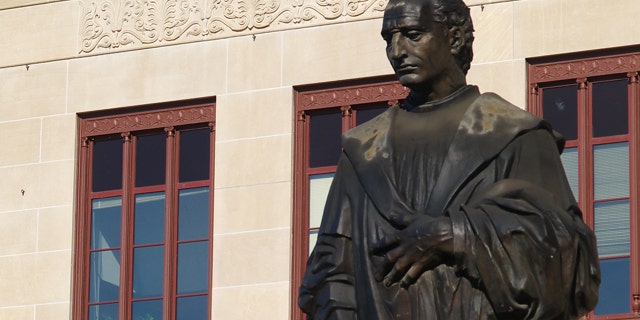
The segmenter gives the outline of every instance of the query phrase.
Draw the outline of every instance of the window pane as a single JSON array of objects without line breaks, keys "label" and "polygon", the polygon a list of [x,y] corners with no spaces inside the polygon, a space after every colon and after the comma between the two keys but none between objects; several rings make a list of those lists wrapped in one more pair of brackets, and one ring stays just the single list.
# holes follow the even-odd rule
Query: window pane
[{"label": "window pane", "polygon": [[610,259],[600,261],[601,273],[602,280],[599,289],[598,305],[596,306],[595,315],[599,315],[629,313],[631,311],[630,304],[630,259],[628,258]]},{"label": "window pane", "polygon": [[122,173],[123,151],[123,142],[120,138],[113,140],[95,141],[93,148],[92,173],[92,190],[95,192],[109,190],[122,189]]},{"label": "window pane", "polygon": [[93,199],[92,204],[91,240],[91,249],[115,248],[120,246],[121,224],[121,215],[122,201],[120,197],[111,197],[113,198]]},{"label": "window pane", "polygon": [[150,247],[134,248],[133,275],[133,298],[146,298],[162,296],[163,290],[164,260],[164,246],[154,246]]},{"label": "window pane", "polygon": [[627,92],[628,82],[627,78],[621,80],[593,83],[593,133],[594,137],[601,137],[628,133],[628,94]]},{"label": "window pane", "polygon": [[310,175],[309,190],[309,228],[318,228],[320,225],[326,200],[327,198],[331,183],[335,174],[332,173],[328,174]]},{"label": "window pane", "polygon": [[601,202],[594,205],[595,213],[595,223],[594,227],[597,239],[598,251],[600,257],[608,257],[613,256],[628,255],[630,251],[630,209],[628,200],[622,200],[620,201]]},{"label": "window pane", "polygon": [[356,114],[356,125],[359,125],[368,121],[374,118],[385,111],[389,108],[384,105],[380,107],[371,108],[367,108],[357,109]]},{"label": "window pane", "polygon": [[148,301],[141,301],[133,303],[132,312],[132,320],[162,320],[162,300],[150,300]]},{"label": "window pane", "polygon": [[180,241],[185,240],[209,238],[209,187],[202,187],[204,188],[199,188],[180,190],[179,195],[179,211],[178,234],[178,238]]},{"label": "window pane", "polygon": [[120,262],[120,250],[108,250],[110,251],[92,252],[90,256],[90,274],[89,297],[89,302],[94,302],[117,301],[119,294]]},{"label": "window pane", "polygon": [[578,152],[578,148],[566,148],[561,155],[561,159],[569,183],[571,188],[572,192],[577,199],[578,197]]},{"label": "window pane", "polygon": [[165,209],[165,195],[162,191],[157,193],[143,194],[136,195],[135,200],[135,216],[134,239],[134,244],[136,245],[158,243],[164,242],[164,225],[165,217],[164,213]]},{"label": "window pane", "polygon": [[197,242],[179,244],[178,249],[178,294],[200,293],[208,291],[208,273],[209,259],[208,241],[203,241]]},{"label": "window pane", "polygon": [[204,295],[202,296],[197,296],[178,298],[177,301],[176,320],[207,320],[208,300],[208,296]]},{"label": "window pane", "polygon": [[336,166],[341,152],[341,144],[340,137],[342,130],[342,117],[341,113],[332,113],[326,114],[311,115],[310,120],[309,166],[313,167]]},{"label": "window pane", "polygon": [[543,89],[542,95],[543,103],[543,118],[551,124],[555,130],[561,133],[568,140],[573,140],[577,139],[577,85],[568,85],[570,86],[565,86]]},{"label": "window pane", "polygon": [[594,196],[596,200],[624,197],[629,196],[629,150],[627,141],[622,143],[618,143],[602,145],[598,145],[594,147]]},{"label": "window pane", "polygon": [[319,230],[310,230],[309,233],[309,244],[308,253],[309,255],[312,253],[313,249],[314,248],[318,238]]},{"label": "window pane", "polygon": [[93,305],[89,307],[89,311],[88,320],[118,320],[118,303],[110,304]]},{"label": "window pane", "polygon": [[136,140],[136,170],[135,185],[139,187],[165,184],[166,160],[166,134],[154,134],[156,135],[139,136]]},{"label": "window pane", "polygon": [[184,182],[201,180],[205,180],[209,179],[210,163],[210,140],[211,132],[209,128],[195,130],[183,131],[180,134],[179,161],[179,181]]}]

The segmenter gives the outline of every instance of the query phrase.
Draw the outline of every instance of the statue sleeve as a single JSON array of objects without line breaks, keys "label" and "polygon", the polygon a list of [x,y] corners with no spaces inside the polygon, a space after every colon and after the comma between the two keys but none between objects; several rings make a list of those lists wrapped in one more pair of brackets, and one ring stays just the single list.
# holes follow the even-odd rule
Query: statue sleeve
[{"label": "statue sleeve", "polygon": [[483,181],[497,181],[478,188],[464,205],[449,210],[454,232],[454,250],[460,273],[485,292],[499,318],[520,319],[575,319],[595,308],[600,278],[595,235],[584,223],[567,181],[554,140],[547,130],[534,130],[515,139],[479,174],[485,176]]},{"label": "statue sleeve", "polygon": [[306,270],[298,299],[299,306],[308,315],[307,319],[323,320],[328,319],[337,320],[350,319],[356,319],[356,307],[354,286],[354,278],[351,233],[351,210],[349,200],[350,186],[358,181],[347,157],[343,154],[339,162],[338,168],[330,189],[324,211],[317,242],[307,262]]}]

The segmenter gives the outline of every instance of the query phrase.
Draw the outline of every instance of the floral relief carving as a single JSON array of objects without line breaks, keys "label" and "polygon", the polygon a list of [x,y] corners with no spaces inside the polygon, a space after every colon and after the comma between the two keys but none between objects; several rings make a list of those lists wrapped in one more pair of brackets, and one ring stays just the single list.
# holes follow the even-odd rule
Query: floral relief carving
[{"label": "floral relief carving", "polygon": [[175,110],[153,111],[131,115],[112,116],[85,121],[81,131],[82,136],[92,136],[109,134],[126,131],[144,130],[154,128],[161,128],[170,125],[182,125],[208,121],[211,122],[215,120],[214,106],[200,106],[177,111]]},{"label": "floral relief carving", "polygon": [[407,88],[396,82],[366,86],[361,86],[357,88],[347,88],[332,90],[326,90],[306,92],[301,92],[298,99],[301,110],[308,110],[322,107],[322,108],[347,105],[360,104],[381,101],[396,101],[400,99],[404,99],[407,95],[409,91]]},{"label": "floral relief carving", "polygon": [[381,16],[388,0],[206,0],[82,0],[83,12],[81,24],[81,53],[91,53],[95,51],[132,49],[152,45],[157,45],[163,42],[179,41],[186,42],[212,39],[252,33],[261,30],[295,28],[301,25],[311,25],[333,23]]},{"label": "floral relief carving", "polygon": [[640,70],[640,56],[633,54],[623,55],[574,61],[558,63],[540,64],[533,67],[532,78],[533,82],[550,81],[563,80],[589,76],[605,75],[615,73],[625,73]]}]

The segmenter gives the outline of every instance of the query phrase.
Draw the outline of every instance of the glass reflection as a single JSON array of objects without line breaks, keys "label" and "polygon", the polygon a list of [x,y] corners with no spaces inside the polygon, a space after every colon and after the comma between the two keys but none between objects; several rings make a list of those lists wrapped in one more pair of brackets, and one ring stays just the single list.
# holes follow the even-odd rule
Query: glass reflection
[{"label": "glass reflection", "polygon": [[563,86],[543,89],[542,93],[543,113],[543,118],[551,124],[553,128],[562,134],[568,140],[576,140],[578,135],[577,126],[577,121],[578,117],[577,112],[577,85]]},{"label": "glass reflection", "polygon": [[120,262],[120,250],[107,250],[109,251],[92,252],[90,255],[90,267],[89,302],[96,302],[117,301],[119,296]]},{"label": "glass reflection", "polygon": [[593,116],[593,137],[600,137],[625,134],[628,132],[628,79],[621,79],[613,81],[599,82],[593,84],[593,104],[592,108]]},{"label": "glass reflection", "polygon": [[561,155],[561,160],[572,192],[575,198],[579,198],[578,189],[578,148],[574,147],[565,149]]},{"label": "glass reflection", "polygon": [[329,114],[319,114],[310,116],[309,145],[309,166],[313,167],[336,166],[339,159],[341,151],[340,137],[342,130],[342,117],[341,113],[331,113]]},{"label": "glass reflection", "polygon": [[599,200],[624,197],[629,196],[629,147],[627,142],[622,142],[595,146],[593,151],[594,163],[594,196],[595,200]]},{"label": "glass reflection", "polygon": [[210,144],[211,132],[208,127],[203,129],[183,131],[180,134],[179,161],[179,181],[183,182],[209,179],[210,163]]},{"label": "glass reflection", "polygon": [[162,296],[163,291],[164,269],[164,246],[154,246],[150,247],[134,248],[133,276],[133,298],[145,298]]},{"label": "glass reflection", "polygon": [[91,320],[118,320],[118,303],[112,304],[105,304],[95,305],[89,306],[89,310],[88,319]]},{"label": "glass reflection", "polygon": [[628,199],[627,200],[613,201],[595,203],[594,228],[597,240],[598,253],[601,258],[615,256],[628,255],[630,251],[630,208]]},{"label": "glass reflection", "polygon": [[178,238],[180,241],[185,240],[199,239],[208,238],[209,234],[209,187],[202,187],[204,188],[185,189],[179,191],[179,207]]},{"label": "glass reflection", "polygon": [[207,320],[208,300],[208,296],[204,295],[202,296],[183,297],[177,299],[176,320]]},{"label": "glass reflection", "polygon": [[161,243],[164,241],[165,201],[165,195],[162,191],[157,193],[141,194],[135,196],[135,213],[134,244],[139,245],[144,244]]},{"label": "glass reflection", "polygon": [[599,289],[598,303],[595,310],[595,314],[600,315],[628,313],[631,311],[630,304],[630,259],[628,258],[610,259],[600,261],[601,273],[601,283]]},{"label": "glass reflection", "polygon": [[120,189],[122,188],[123,143],[122,139],[115,139],[111,140],[95,141],[93,146],[92,169],[92,189],[94,192]]},{"label": "glass reflection", "polygon": [[200,293],[208,291],[208,270],[209,260],[208,241],[202,241],[200,242],[184,243],[178,245],[178,285],[178,294]]},{"label": "glass reflection", "polygon": [[96,249],[115,248],[120,246],[121,224],[121,217],[122,201],[120,197],[111,197],[113,198],[93,199],[92,204],[91,240],[91,249]]},{"label": "glass reflection", "polygon": [[140,136],[136,137],[136,156],[135,185],[139,187],[165,184],[166,162],[166,134],[156,134],[152,135]]},{"label": "glass reflection", "polygon": [[142,301],[134,302],[132,308],[132,320],[162,320],[162,300],[150,300],[148,301]]},{"label": "glass reflection", "polygon": [[335,174],[331,173],[329,174],[319,174],[310,176],[309,187],[309,228],[316,228],[320,227],[322,217],[329,190]]}]

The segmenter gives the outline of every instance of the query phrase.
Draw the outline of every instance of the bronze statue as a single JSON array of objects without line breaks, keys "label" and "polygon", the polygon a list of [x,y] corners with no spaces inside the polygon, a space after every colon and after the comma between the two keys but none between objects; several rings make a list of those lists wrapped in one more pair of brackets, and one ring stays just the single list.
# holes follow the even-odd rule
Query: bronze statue
[{"label": "bronze statue", "polygon": [[325,208],[318,241],[309,259],[299,298],[299,305],[310,319],[355,319],[366,320],[407,319],[577,319],[595,307],[600,279],[594,233],[584,224],[569,186],[559,156],[565,142],[547,123],[512,105],[493,93],[480,94],[477,87],[468,85],[465,78],[472,58],[473,28],[468,7],[460,0],[391,0],[384,13],[382,36],[387,43],[387,55],[400,82],[411,90],[406,102],[343,135],[343,151]]}]

